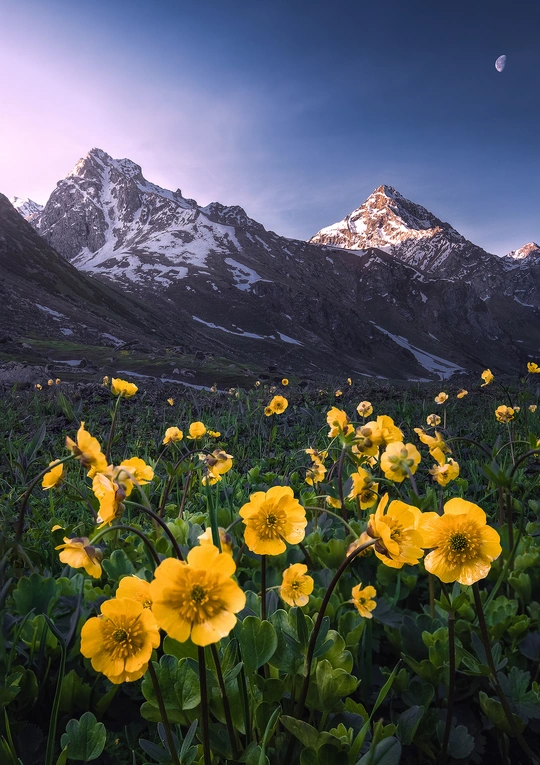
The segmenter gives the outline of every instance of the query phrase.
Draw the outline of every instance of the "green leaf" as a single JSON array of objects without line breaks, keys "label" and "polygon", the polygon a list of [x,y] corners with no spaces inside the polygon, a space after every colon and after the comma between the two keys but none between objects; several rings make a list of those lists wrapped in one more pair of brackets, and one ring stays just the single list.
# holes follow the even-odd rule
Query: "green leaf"
[{"label": "green leaf", "polygon": [[379,707],[384,701],[392,686],[398,671],[400,662],[398,662],[380,691],[369,718],[365,721],[362,728],[354,740],[349,755],[349,761],[354,763],[360,752],[365,740],[365,738],[373,717]]},{"label": "green leaf", "polygon": [[358,765],[399,765],[402,749],[400,742],[395,737],[386,738],[376,745],[374,751],[369,751],[358,761]]},{"label": "green leaf", "polygon": [[69,759],[87,762],[95,759],[100,756],[104,748],[106,741],[106,729],[102,722],[98,723],[94,715],[90,712],[85,712],[79,720],[72,719],[67,723],[66,732],[61,738],[61,744],[62,748],[68,747],[68,755]]},{"label": "green leaf", "polygon": [[80,710],[87,710],[90,705],[91,685],[84,683],[74,670],[72,670],[63,677],[60,694],[60,704],[59,709],[70,714]]},{"label": "green leaf", "polygon": [[272,624],[268,621],[262,621],[254,616],[248,616],[242,622],[238,624],[236,636],[240,642],[241,653],[245,668],[246,673],[249,675],[256,671],[261,666],[269,661],[275,653],[278,643],[276,632]]},{"label": "green leaf", "polygon": [[[187,659],[177,660],[174,656],[166,655],[161,657],[160,663],[153,662],[169,721],[175,723],[185,723],[185,716],[182,712],[196,708],[200,703],[200,691],[198,674],[193,670]],[[157,700],[150,675],[147,673],[142,681],[141,689],[146,701],[141,708],[141,715],[150,722],[161,722],[161,717]]]},{"label": "green leaf", "polygon": [[178,659],[185,658],[191,658],[197,661],[198,657],[197,647],[189,638],[186,642],[181,643],[168,636],[166,636],[163,643],[163,650],[165,654],[169,654],[174,656]]},{"label": "green leaf", "polygon": [[[358,679],[351,675],[346,671],[342,669],[333,669],[329,661],[325,659],[317,663],[316,674],[316,689],[318,693],[320,704],[324,710],[329,711],[340,701],[354,692],[358,684]],[[308,704],[310,699],[308,694]]]},{"label": "green leaf", "polygon": [[135,573],[135,568],[123,550],[117,550],[119,549],[113,551],[109,559],[104,559],[102,562],[102,566],[111,581],[117,582],[125,576],[129,576]]},{"label": "green leaf", "polygon": [[318,745],[319,733],[314,727],[303,721],[283,714],[280,719],[285,728],[291,732],[296,738],[298,738],[304,747],[316,750]]},{"label": "green leaf", "polygon": [[[512,736],[513,731],[507,719],[501,703],[496,699],[488,697],[485,692],[480,691],[479,695],[480,705],[482,710],[486,716],[497,728]],[[517,729],[520,733],[524,730],[525,724],[517,715],[512,714],[513,719]]]},{"label": "green leaf", "polygon": [[412,744],[416,732],[424,714],[424,707],[420,706],[413,706],[405,711],[399,716],[397,726],[397,736],[400,742],[404,745],[408,745]]},{"label": "green leaf", "polygon": [[51,602],[57,595],[57,587],[55,579],[51,578],[44,578],[34,572],[30,577],[25,576],[21,578],[17,586],[13,592],[13,597],[18,613],[23,616],[33,610],[36,615],[48,613]]}]

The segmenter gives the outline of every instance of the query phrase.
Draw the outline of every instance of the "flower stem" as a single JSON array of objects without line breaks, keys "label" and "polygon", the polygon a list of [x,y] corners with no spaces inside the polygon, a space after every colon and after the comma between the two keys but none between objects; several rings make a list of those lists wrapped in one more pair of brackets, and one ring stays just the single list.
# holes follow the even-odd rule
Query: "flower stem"
[{"label": "flower stem", "polygon": [[180,506],[178,514],[178,520],[182,518],[186,500],[188,492],[190,486],[193,473],[190,471],[185,479],[183,492]]},{"label": "flower stem", "polygon": [[164,513],[166,503],[171,490],[173,482],[176,478],[176,472],[182,462],[190,456],[201,453],[208,454],[210,453],[202,449],[196,449],[188,452],[179,459],[175,465],[167,483],[159,507],[159,515],[162,517]]},{"label": "flower stem", "polygon": [[297,705],[295,717],[299,720],[303,713],[308,691],[312,664],[317,639],[329,600],[343,573],[355,557],[369,547],[375,544],[377,540],[373,539],[355,549],[341,564],[329,585],[324,596],[319,613],[310,637],[306,659],[306,673]]},{"label": "flower stem", "polygon": [[347,510],[345,504],[342,475],[343,471],[343,466],[346,453],[346,447],[342,447],[341,453],[338,465],[338,473],[337,477],[338,485],[338,490],[341,506],[342,517],[346,521],[348,517]]},{"label": "flower stem", "polygon": [[180,765],[179,760],[166,711],[162,693],[159,683],[152,661],[148,662],[148,669],[152,682],[162,722],[165,732],[167,742],[174,765]]},{"label": "flower stem", "polygon": [[430,614],[432,621],[435,617],[435,579],[434,575],[428,572],[429,593],[430,603]]},{"label": "flower stem", "polygon": [[42,479],[44,475],[55,467],[59,465],[75,459],[75,455],[72,454],[62,459],[58,460],[41,471],[30,483],[23,497],[19,511],[14,542],[14,546],[17,546],[23,534],[25,513],[30,496],[37,483]]},{"label": "flower stem", "polygon": [[215,666],[223,704],[225,719],[233,755],[233,759],[236,759],[238,751],[238,743],[233,723],[228,697],[226,692],[226,688],[223,676],[219,657],[219,653],[215,644],[210,644],[211,651]]},{"label": "flower stem", "polygon": [[486,653],[489,668],[492,675],[492,681],[500,702],[510,729],[524,752],[529,757],[531,762],[540,763],[540,760],[530,748],[517,728],[513,715],[505,695],[501,687],[499,682],[496,668],[494,663],[488,631],[483,610],[478,583],[474,583],[472,587],[482,639]]},{"label": "flower stem", "polygon": [[92,545],[101,539],[107,533],[120,530],[124,530],[134,534],[141,538],[150,553],[157,567],[160,563],[160,559],[154,547],[146,535],[137,528],[127,525],[116,525],[100,530],[92,540],[90,540]]},{"label": "flower stem", "polygon": [[266,620],[267,616],[266,601],[266,555],[262,555],[261,558],[261,617],[262,621]]},{"label": "flower stem", "polygon": [[[455,677],[456,673],[455,650],[455,614],[452,609],[448,614],[449,667],[449,687],[447,705],[446,721],[443,739],[438,765],[445,765],[447,758],[447,751],[451,729],[452,717],[455,693]],[[448,602],[451,603],[449,594],[445,584],[441,581],[441,586]]]},{"label": "flower stem", "polygon": [[340,515],[331,511],[326,508],[322,509],[317,507],[309,506],[304,506],[304,510],[317,511],[321,514],[325,513],[335,518],[341,522],[355,538],[359,538],[357,534],[347,521],[343,519]]},{"label": "flower stem", "polygon": [[117,418],[120,400],[122,397],[122,395],[118,395],[114,409],[107,444],[105,456],[108,465],[110,461],[111,450],[116,427]]},{"label": "flower stem", "polygon": [[131,501],[126,501],[125,503],[139,508],[155,521],[163,530],[169,539],[177,557],[179,560],[183,561],[184,559],[176,538],[163,519],[148,507],[139,503]]},{"label": "flower stem", "polygon": [[52,708],[48,734],[45,758],[45,765],[52,765],[55,745],[57,723],[60,705],[61,689],[65,671],[67,652],[66,644],[63,637],[47,615],[43,615],[49,628],[58,641],[61,653],[60,665]]},{"label": "flower stem", "polygon": [[199,678],[200,682],[201,704],[201,720],[202,738],[204,757],[204,765],[211,765],[211,754],[209,736],[209,723],[208,716],[209,712],[208,705],[207,682],[206,674],[205,651],[204,647],[198,645]]}]

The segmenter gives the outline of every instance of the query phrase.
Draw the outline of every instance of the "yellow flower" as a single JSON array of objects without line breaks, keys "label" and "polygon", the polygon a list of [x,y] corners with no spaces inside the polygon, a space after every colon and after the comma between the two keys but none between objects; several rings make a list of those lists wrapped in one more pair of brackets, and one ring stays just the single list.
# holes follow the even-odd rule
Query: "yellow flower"
[{"label": "yellow flower", "polygon": [[467,394],[468,396],[468,391],[464,389],[461,389],[456,395],[457,398],[460,399],[464,398]]},{"label": "yellow flower", "polygon": [[[372,536],[371,538],[367,531],[363,531],[358,539],[354,540],[347,549],[346,555],[347,557],[359,547],[367,543],[372,541]],[[373,553],[373,545],[371,545],[358,555],[357,557],[363,557],[369,555]]]},{"label": "yellow flower", "polygon": [[[59,464],[51,470],[44,475],[42,482],[42,489],[50,489],[59,486],[62,482],[64,475],[64,464]],[[51,465],[55,465],[57,461],[53,461],[48,464]]]},{"label": "yellow flower", "polygon": [[200,454],[199,457],[203,463],[203,476],[202,481],[203,485],[209,484],[212,485],[222,480],[222,476],[232,468],[233,457],[222,450],[217,449],[210,455]]},{"label": "yellow flower", "polygon": [[442,486],[446,486],[451,481],[456,479],[459,475],[459,464],[450,457],[447,462],[443,462],[437,465],[434,465],[428,472],[433,476],[434,480]]},{"label": "yellow flower", "polygon": [[319,460],[314,460],[309,468],[307,468],[306,475],[306,483],[309,485],[314,485],[323,481],[327,471],[325,466]]},{"label": "yellow flower", "polygon": [[330,431],[328,433],[328,437],[331,438],[341,435],[346,436],[353,432],[353,427],[350,423],[347,414],[342,410],[336,407],[332,407],[327,414],[327,422],[330,427]]},{"label": "yellow flower", "polygon": [[275,392],[276,388],[276,386],[271,386],[269,390],[271,393]]},{"label": "yellow flower", "polygon": [[60,378],[56,378],[55,380],[55,384],[58,385],[61,383],[61,379]]},{"label": "yellow flower", "polygon": [[378,446],[387,446],[392,443],[403,441],[404,435],[402,431],[395,424],[392,418],[386,415],[379,415],[376,421],[370,421],[359,428],[363,435],[368,429],[371,434],[369,437],[372,442]]},{"label": "yellow flower", "polygon": [[356,472],[351,475],[352,483],[352,487],[348,497],[350,499],[359,498],[361,510],[372,506],[377,500],[378,484],[374,483],[372,476],[363,468],[359,467]]},{"label": "yellow flower", "polygon": [[335,397],[339,397],[343,395],[343,392],[339,389],[334,393]]},{"label": "yellow flower", "polygon": [[128,398],[132,397],[138,391],[138,387],[134,384],[123,380],[119,378],[112,378],[111,391],[113,395],[124,396],[122,397]]},{"label": "yellow flower", "polygon": [[174,397],[173,399],[172,397],[167,399],[167,403],[171,406],[175,405],[174,404]]},{"label": "yellow flower", "polygon": [[536,412],[537,408],[537,406],[536,404],[533,404],[529,405],[529,411],[533,413]]},{"label": "yellow flower", "polygon": [[38,384],[35,385],[35,388],[38,390],[42,390],[42,385],[38,383]]},{"label": "yellow flower", "polygon": [[376,589],[370,585],[363,588],[361,583],[352,588],[352,598],[349,602],[353,603],[362,617],[372,619],[372,611],[376,608],[377,604],[373,599],[376,595]]},{"label": "yellow flower", "polygon": [[153,612],[159,625],[171,638],[184,643],[189,637],[196,645],[203,646],[217,642],[231,632],[237,621],[236,614],[245,607],[245,594],[232,578],[236,568],[233,557],[226,553],[220,553],[214,545],[204,544],[190,550],[186,562],[171,558],[165,559],[155,571],[155,578],[151,584],[151,592],[153,603]]},{"label": "yellow flower", "polygon": [[329,506],[335,509],[340,509],[341,507],[341,501],[337,498],[335,498],[329,495],[326,496],[326,501]]},{"label": "yellow flower", "polygon": [[274,413],[273,408],[272,410],[271,406],[267,406],[264,410],[264,414],[268,417],[273,415]]},{"label": "yellow flower", "polygon": [[430,414],[426,419],[427,424],[433,427],[440,425],[441,421],[441,417],[439,415],[435,414]]},{"label": "yellow flower", "polygon": [[435,398],[434,400],[437,404],[441,404],[445,403],[448,399],[448,394],[444,392],[440,392]]},{"label": "yellow flower", "polygon": [[107,386],[109,383],[109,377],[106,375],[105,375],[102,382],[104,386]]},{"label": "yellow flower", "polygon": [[[221,527],[218,528],[222,552],[232,555],[233,553],[234,545],[233,538]],[[199,543],[202,545],[213,545],[212,527],[208,527],[202,534],[198,536]]]},{"label": "yellow flower", "polygon": [[111,480],[106,474],[99,473],[94,476],[92,487],[93,493],[99,501],[99,512],[97,520],[101,527],[112,523],[112,521],[121,516],[124,510],[123,500],[126,498],[126,490],[121,485]]},{"label": "yellow flower", "polygon": [[370,416],[373,412],[373,407],[370,401],[361,401],[357,407],[357,411],[360,416],[364,418]]},{"label": "yellow flower", "polygon": [[282,385],[284,386],[288,386],[289,384],[289,380],[287,378],[283,378],[281,382]]},{"label": "yellow flower", "polygon": [[140,578],[135,575],[130,576],[124,576],[120,581],[115,595],[117,599],[122,598],[126,598],[137,601],[145,608],[152,609],[152,601],[150,589],[150,583],[145,580]]},{"label": "yellow flower", "polygon": [[91,478],[107,469],[107,460],[102,452],[98,440],[90,435],[85,429],[85,424],[83,420],[77,433],[77,440],[76,444],[70,437],[66,437],[66,446],[76,457],[80,461],[84,468],[88,470],[88,476]]},{"label": "yellow flower", "polygon": [[56,524],[52,527],[51,532],[55,532],[57,530],[63,530],[61,529],[65,528],[57,524]]},{"label": "yellow flower", "polygon": [[514,406],[513,409],[514,409],[514,413],[516,414],[520,412],[520,407],[518,406]]},{"label": "yellow flower", "polygon": [[494,379],[494,375],[492,373],[490,369],[487,369],[482,372],[481,377],[484,381],[481,386],[482,387],[486,386],[492,383]]},{"label": "yellow flower", "polygon": [[154,472],[153,468],[145,463],[141,458],[135,457],[121,461],[119,466],[114,468],[111,475],[107,475],[123,487],[126,493],[126,497],[130,495],[133,489],[133,482],[132,478],[141,486],[150,482],[154,477]]},{"label": "yellow flower", "polygon": [[507,423],[514,419],[515,410],[511,407],[500,405],[495,411],[495,415],[497,420],[502,423]]},{"label": "yellow flower", "polygon": [[365,425],[356,429],[355,441],[352,447],[352,452],[360,457],[368,457],[375,458],[379,452],[378,438],[376,437],[379,431]]},{"label": "yellow flower", "polygon": [[422,443],[428,445],[430,453],[441,465],[444,461],[444,454],[451,454],[451,450],[446,443],[438,431],[435,431],[435,436],[430,436],[421,428],[415,428],[414,430],[419,437]]},{"label": "yellow flower", "polygon": [[529,362],[527,365],[528,372],[532,374],[535,374],[540,373],[540,368],[538,364],[534,362]]},{"label": "yellow flower", "polygon": [[218,386],[215,385],[211,386],[210,391],[211,392],[215,393],[217,391],[217,387]]},{"label": "yellow flower", "polygon": [[269,407],[272,411],[272,413],[277,414],[281,414],[286,410],[288,406],[288,402],[286,398],[278,395],[273,397],[273,398],[270,402]]},{"label": "yellow flower", "polygon": [[81,630],[81,654],[90,660],[95,671],[103,673],[114,684],[134,681],[143,676],[147,669],[153,650],[159,646],[160,642],[159,630],[151,610],[134,600],[127,598],[119,598],[106,601],[101,605],[101,616],[89,618]]},{"label": "yellow flower", "polygon": [[313,591],[314,585],[314,581],[312,577],[306,574],[308,567],[304,564],[297,563],[291,565],[283,572],[282,579],[282,583],[279,589],[280,596],[288,605],[299,607],[305,606],[309,600],[309,596]]},{"label": "yellow flower", "polygon": [[214,438],[218,438],[221,436],[221,432],[217,431],[209,430],[207,432],[208,436]]},{"label": "yellow flower", "polygon": [[191,440],[195,440],[203,437],[206,433],[206,427],[201,421],[197,421],[190,424],[189,429],[189,435],[186,437]]},{"label": "yellow flower", "polygon": [[415,473],[421,460],[421,455],[413,444],[405,444],[401,442],[395,442],[388,445],[381,457],[381,466],[386,478],[395,482],[401,482],[411,474]]},{"label": "yellow flower", "polygon": [[381,499],[375,514],[370,515],[368,529],[368,534],[377,541],[374,546],[375,554],[386,565],[393,568],[402,568],[403,564],[415,565],[423,554],[423,542],[422,535],[418,529],[422,516],[418,508],[409,505],[399,500],[393,500],[387,508],[389,498],[388,494]]},{"label": "yellow flower", "polygon": [[260,382],[258,379],[255,383],[255,387],[259,387],[261,383]]},{"label": "yellow flower", "polygon": [[54,381],[53,379],[49,379],[47,384],[48,384],[49,387],[52,387],[54,385]]},{"label": "yellow flower", "polygon": [[486,525],[486,513],[478,506],[460,498],[453,498],[444,505],[444,513],[441,517],[436,513],[426,513],[421,526],[424,547],[433,549],[425,558],[425,569],[446,583],[456,581],[464,585],[471,585],[488,575],[492,563],[501,553],[500,537],[496,530]]},{"label": "yellow flower", "polygon": [[352,380],[349,376],[347,379],[347,384],[350,386],[352,386],[353,382],[352,384]]},{"label": "yellow flower", "polygon": [[100,563],[102,556],[101,550],[91,546],[88,537],[78,537],[72,538],[64,537],[64,544],[58,546],[54,549],[62,551],[59,556],[60,561],[68,565],[73,568],[84,568],[88,574],[94,578],[100,578],[102,571]]},{"label": "yellow flower", "polygon": [[239,512],[246,526],[245,535],[245,541],[249,549],[256,554],[265,555],[279,555],[286,550],[286,541],[290,544],[297,544],[304,539],[307,522],[304,509],[294,497],[293,490],[287,486],[274,486],[266,492],[258,492],[251,494],[249,502],[243,505]]},{"label": "yellow flower", "polygon": [[165,433],[165,436],[162,443],[164,444],[168,444],[172,442],[179,441],[183,440],[183,432],[177,427],[168,427]]}]

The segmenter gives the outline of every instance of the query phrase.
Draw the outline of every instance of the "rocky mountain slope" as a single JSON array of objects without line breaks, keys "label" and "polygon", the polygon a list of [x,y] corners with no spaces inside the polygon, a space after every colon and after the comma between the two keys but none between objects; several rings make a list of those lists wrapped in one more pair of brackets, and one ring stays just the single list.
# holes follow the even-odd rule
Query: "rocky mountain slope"
[{"label": "rocky mountain slope", "polygon": [[43,210],[43,206],[28,198],[21,198],[14,196],[9,201],[26,220],[32,220]]},{"label": "rocky mountain slope", "polygon": [[216,348],[234,358],[256,358],[281,369],[305,375],[334,372],[406,379],[444,378],[457,371],[490,365],[498,370],[514,372],[522,361],[540,348],[540,329],[535,308],[528,304],[528,287],[519,299],[499,281],[503,272],[515,287],[511,267],[467,241],[448,225],[388,187],[380,187],[359,210],[340,223],[322,231],[308,243],[281,237],[248,217],[242,208],[213,203],[203,208],[177,191],[165,190],[145,180],[140,167],[129,160],[117,160],[95,148],[58,184],[41,213],[30,221],[41,236],[77,268],[147,302],[164,315],[172,329],[188,317],[191,331],[202,330],[208,349]]}]

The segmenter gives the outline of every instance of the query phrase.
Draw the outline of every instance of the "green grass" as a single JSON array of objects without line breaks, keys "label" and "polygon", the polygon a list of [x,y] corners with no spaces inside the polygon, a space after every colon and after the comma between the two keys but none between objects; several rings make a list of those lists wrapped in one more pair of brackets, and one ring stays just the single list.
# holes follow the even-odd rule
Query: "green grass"
[{"label": "green grass", "polygon": [[[153,508],[159,507],[166,483],[172,475],[165,516],[184,551],[197,544],[197,536],[209,523],[209,499],[223,528],[233,524],[250,493],[286,483],[305,506],[319,505],[320,514],[307,513],[309,524],[305,541],[315,587],[303,617],[282,604],[272,590],[269,618],[277,635],[284,629],[301,645],[300,620],[309,634],[330,582],[354,537],[340,520],[324,513],[324,502],[315,495],[339,495],[336,468],[315,491],[305,483],[308,447],[331,448],[326,467],[338,462],[342,445],[328,442],[326,416],[330,406],[342,407],[357,424],[356,406],[362,399],[372,401],[375,416],[389,414],[423,456],[415,478],[419,493],[416,498],[408,481],[379,489],[425,511],[438,510],[440,501],[459,496],[482,507],[501,536],[504,561],[510,553],[508,524],[499,525],[500,489],[513,467],[508,428],[495,420],[494,409],[510,400],[521,408],[510,428],[515,454],[526,452],[540,436],[540,411],[529,412],[539,393],[529,380],[480,388],[477,380],[462,384],[412,384],[365,381],[350,387],[340,381],[324,392],[293,383],[275,391],[289,398],[286,413],[267,419],[263,411],[273,394],[266,385],[225,393],[204,392],[173,385],[144,385],[132,399],[120,401],[118,424],[112,448],[113,462],[138,455],[156,467],[156,478],[143,491]],[[160,744],[156,724],[139,712],[143,698],[140,682],[124,684],[117,691],[80,656],[77,634],[102,600],[112,596],[122,575],[134,571],[150,579],[151,567],[137,538],[127,533],[103,539],[105,576],[96,581],[62,565],[54,548],[65,535],[91,537],[96,532],[88,506],[97,507],[83,468],[70,462],[67,484],[46,494],[38,485],[30,497],[22,558],[9,548],[24,487],[52,460],[66,456],[65,435],[74,438],[80,421],[105,445],[114,401],[105,386],[64,384],[41,390],[11,388],[0,399],[0,500],[5,574],[4,641],[9,651],[0,654],[0,683],[7,689],[6,657],[37,679],[24,674],[24,688],[6,706],[16,752],[29,740],[47,734],[59,663],[59,649],[47,635],[43,618],[24,610],[20,603],[37,604],[47,587],[58,588],[47,612],[64,636],[75,607],[82,609],[69,645],[58,732],[88,709],[106,724],[107,741],[97,764],[151,762],[137,742],[139,737]],[[357,764],[348,760],[352,742],[381,693],[381,704],[362,753],[371,745],[374,762],[381,762],[385,746],[399,747],[403,765],[433,762],[440,752],[448,694],[448,624],[445,609],[430,601],[430,588],[423,562],[396,571],[372,556],[355,560],[339,583],[327,606],[333,648],[319,658],[317,683],[328,690],[344,675],[362,680],[357,689],[339,691],[335,701],[309,695],[304,721],[312,726],[320,749],[307,760],[296,746],[287,762]],[[540,689],[532,683],[539,663],[540,551],[536,536],[539,525],[540,462],[533,456],[525,461],[510,484],[514,539],[523,531],[513,566],[499,585],[499,561],[481,586],[486,596],[497,588],[496,598],[485,610],[491,639],[501,645],[503,687],[534,751],[539,746]],[[461,727],[452,729],[448,751],[459,762],[500,761],[506,748],[512,763],[526,762],[515,739],[496,733],[506,725],[486,674],[471,590],[466,586],[456,614],[458,671],[455,713]],[[284,762],[293,711],[289,695],[300,693],[302,658],[295,673],[279,667],[294,648],[282,637],[279,652],[248,678],[248,694],[253,716],[252,738],[260,745],[273,710],[280,707],[283,721],[270,738],[266,754],[271,765]],[[432,400],[441,389],[448,392],[446,437],[460,466],[460,478],[442,490],[428,474],[433,461],[413,430],[426,424],[426,415],[445,411]],[[191,448],[219,448],[234,456],[234,468],[208,492],[196,472],[186,491],[187,471],[173,464]],[[252,613],[260,617],[260,559],[244,550],[237,574]],[[197,419],[222,436],[194,443],[185,440],[162,451],[165,428],[175,425],[185,431]],[[350,604],[352,586],[360,582],[376,586],[378,605],[372,622],[361,618]],[[144,530],[162,555],[173,555],[169,543],[134,506],[127,506],[122,520]],[[293,546],[281,555],[268,559],[268,587],[276,588],[287,565],[305,560],[302,551]],[[218,763],[237,761],[219,753],[219,741],[226,737],[223,714],[213,701],[211,724]],[[356,535],[366,528],[367,514],[347,502],[348,522]],[[168,643],[159,652],[188,657],[194,672],[198,668],[191,649]],[[241,705],[235,686],[230,689],[235,727],[243,732]],[[184,735],[198,711],[185,709],[175,733]],[[243,523],[231,527],[237,557],[243,544]],[[42,765],[38,743],[35,754],[23,759],[24,765]],[[74,354],[75,344],[61,342],[54,351]],[[454,397],[459,387],[469,387],[470,394],[460,401]],[[347,457],[343,484],[354,466]],[[433,591],[439,602],[443,594],[437,580]],[[391,685],[383,683],[400,661]],[[12,645],[19,624],[22,637]],[[177,520],[186,490],[182,520]],[[29,577],[31,567],[39,577],[33,582]],[[51,533],[53,523],[65,529]],[[338,385],[344,396],[333,396]]]}]

